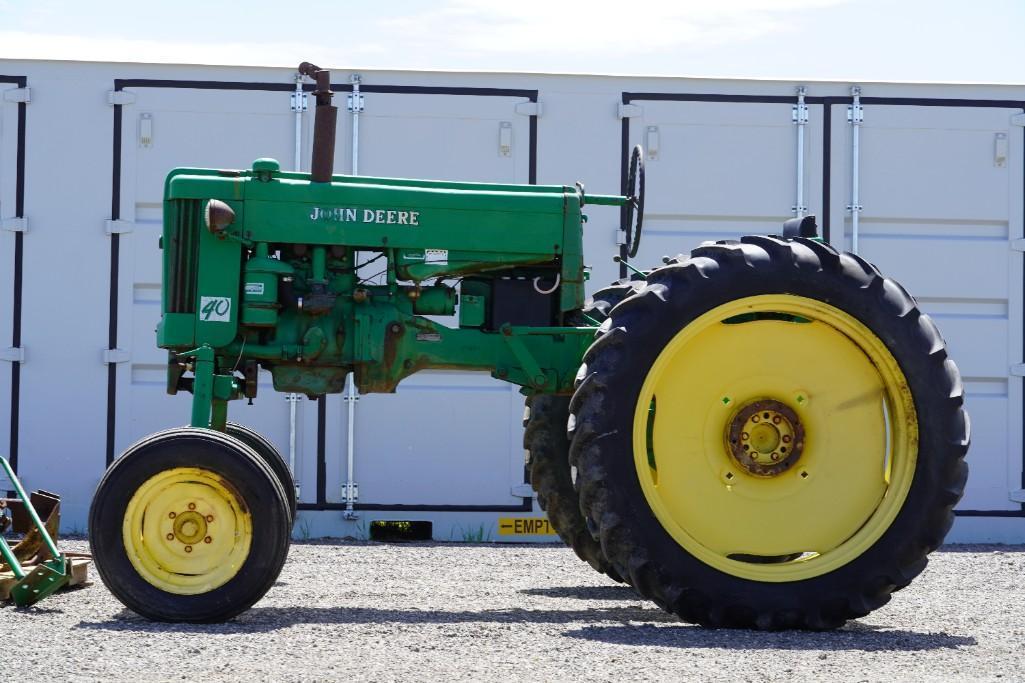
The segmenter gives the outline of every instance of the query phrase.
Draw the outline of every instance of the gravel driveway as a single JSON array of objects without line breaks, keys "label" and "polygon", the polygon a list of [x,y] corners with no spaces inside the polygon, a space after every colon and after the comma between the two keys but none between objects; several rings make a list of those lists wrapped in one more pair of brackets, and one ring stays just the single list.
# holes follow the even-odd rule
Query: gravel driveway
[{"label": "gravel driveway", "polygon": [[[837,631],[823,633],[708,630],[684,624],[588,568],[562,547],[444,544],[391,544],[335,542],[295,544],[278,584],[252,610],[228,624],[208,626],[154,624],[127,612],[100,583],[81,590],[61,593],[29,609],[0,608],[0,674],[20,680],[262,680],[648,680],[1024,680],[1025,546],[953,546],[936,554],[922,576],[884,608]],[[84,550],[84,542],[68,542],[67,549]]]}]

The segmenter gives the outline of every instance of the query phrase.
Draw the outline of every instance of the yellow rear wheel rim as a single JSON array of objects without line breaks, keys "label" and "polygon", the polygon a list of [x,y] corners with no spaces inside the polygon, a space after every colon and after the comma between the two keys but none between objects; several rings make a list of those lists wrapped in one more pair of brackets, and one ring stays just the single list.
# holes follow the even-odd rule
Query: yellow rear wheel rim
[{"label": "yellow rear wheel rim", "polygon": [[198,468],[171,468],[151,477],[138,488],[128,503],[122,527],[123,540],[128,558],[141,578],[158,589],[177,595],[194,595],[209,592],[227,583],[238,573],[249,554],[252,540],[252,519],[246,503],[234,487],[214,472]]},{"label": "yellow rear wheel rim", "polygon": [[[739,299],[712,309],[683,328],[660,353],[645,379],[635,410],[633,436],[635,465],[644,494],[659,523],[687,552],[718,570],[745,579],[774,582],[799,581],[833,571],[863,554],[889,528],[903,505],[914,477],[918,448],[918,423],[911,391],[895,358],[871,330],[847,313],[821,301],[790,295],[764,295]],[[738,458],[730,437],[745,432],[752,441],[754,458]],[[772,465],[786,457],[779,449],[797,437],[803,440],[799,454],[783,466],[758,467],[758,462]],[[776,426],[771,431],[752,422],[750,406],[764,407]]]}]

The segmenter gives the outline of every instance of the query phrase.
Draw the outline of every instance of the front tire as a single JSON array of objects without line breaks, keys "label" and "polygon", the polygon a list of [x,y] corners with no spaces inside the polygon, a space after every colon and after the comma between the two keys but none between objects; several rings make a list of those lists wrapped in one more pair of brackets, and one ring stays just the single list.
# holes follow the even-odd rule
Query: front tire
[{"label": "front tire", "polygon": [[928,554],[940,545],[953,520],[952,509],[964,491],[969,430],[960,377],[934,324],[904,289],[863,260],[811,240],[746,237],[739,243],[704,244],[683,261],[651,272],[645,288],[616,307],[584,359],[571,407],[576,429],[571,447],[583,509],[609,560],[641,594],[686,620],[710,626],[761,628],[833,628],[880,607],[925,568]]},{"label": "front tire", "polygon": [[237,439],[254,450],[265,462],[281,483],[288,503],[290,520],[293,524],[296,517],[298,503],[294,479],[288,465],[273,444],[254,429],[241,424],[229,421],[226,425],[225,433]]},{"label": "front tire", "polygon": [[289,519],[287,498],[277,477],[252,449],[224,434],[207,429],[179,428],[157,433],[134,444],[112,464],[98,486],[90,511],[89,538],[97,569],[106,586],[127,608],[156,621],[207,623],[224,621],[246,610],[270,589],[282,569],[289,547]]}]

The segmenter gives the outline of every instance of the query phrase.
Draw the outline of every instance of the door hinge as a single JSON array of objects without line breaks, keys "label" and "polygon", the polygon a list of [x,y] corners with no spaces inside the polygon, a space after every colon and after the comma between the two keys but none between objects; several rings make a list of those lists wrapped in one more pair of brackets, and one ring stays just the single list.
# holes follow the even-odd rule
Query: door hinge
[{"label": "door hinge", "polygon": [[1025,127],[1025,113],[1021,113],[1010,116],[1010,124],[1014,126]]},{"label": "door hinge", "polygon": [[131,233],[134,229],[134,222],[123,220],[106,220],[104,222],[106,235],[109,235]]},{"label": "door hinge", "polygon": [[1009,371],[1010,375],[1016,377],[1025,377],[1025,363],[1018,364],[1010,365]]},{"label": "door hinge", "polygon": [[290,107],[292,112],[299,113],[303,113],[308,111],[308,96],[306,92],[295,91],[290,94]]},{"label": "door hinge", "polygon": [[0,361],[5,361],[13,363],[25,363],[25,347],[9,347],[4,349],[0,349]]},{"label": "door hinge", "polygon": [[354,503],[358,501],[359,495],[359,486],[357,482],[345,482],[342,487],[342,498],[345,503],[353,502]]},{"label": "door hinge", "polygon": [[618,108],[618,118],[622,119],[626,118],[639,117],[643,116],[643,109],[640,105],[619,103]]},{"label": "door hinge", "polygon": [[1012,251],[1025,252],[1025,239],[1015,239],[1010,241],[1009,246]]},{"label": "door hinge", "polygon": [[27,87],[23,87],[19,88],[9,89],[3,91],[3,99],[5,102],[18,103],[27,103],[31,102],[31,90]]},{"label": "door hinge", "polygon": [[530,484],[523,483],[511,487],[510,492],[513,497],[517,497],[525,499],[533,498],[535,494],[533,489]]},{"label": "door hinge", "polygon": [[1009,500],[1014,502],[1025,503],[1025,489],[1019,489],[1017,490],[1013,490],[1009,492]]},{"label": "door hinge", "polygon": [[626,244],[626,233],[624,228],[622,226],[614,228],[614,241],[617,246],[621,246]]},{"label": "door hinge", "polygon": [[116,348],[114,349],[104,349],[102,353],[103,364],[114,364],[128,362],[130,359],[130,351],[123,349]]},{"label": "door hinge", "polygon": [[541,116],[543,109],[541,102],[522,102],[516,104],[514,107],[514,112],[519,115],[530,116]]},{"label": "door hinge", "polygon": [[108,104],[112,106],[130,105],[134,103],[136,99],[136,94],[128,91],[112,90],[108,92]]},{"label": "door hinge", "polygon": [[28,223],[27,218],[21,217],[13,217],[0,220],[0,229],[12,232],[27,232],[28,228]]}]

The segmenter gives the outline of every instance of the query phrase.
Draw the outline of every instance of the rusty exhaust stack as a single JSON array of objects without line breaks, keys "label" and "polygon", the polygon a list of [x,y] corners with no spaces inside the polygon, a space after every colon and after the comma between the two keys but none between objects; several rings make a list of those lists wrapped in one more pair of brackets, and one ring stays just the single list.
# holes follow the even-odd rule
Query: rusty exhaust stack
[{"label": "rusty exhaust stack", "polygon": [[315,117],[311,171],[311,181],[316,182],[331,182],[333,168],[337,114],[337,107],[332,105],[333,93],[330,89],[330,72],[308,62],[303,62],[299,67],[299,73],[315,80],[316,112]]}]

